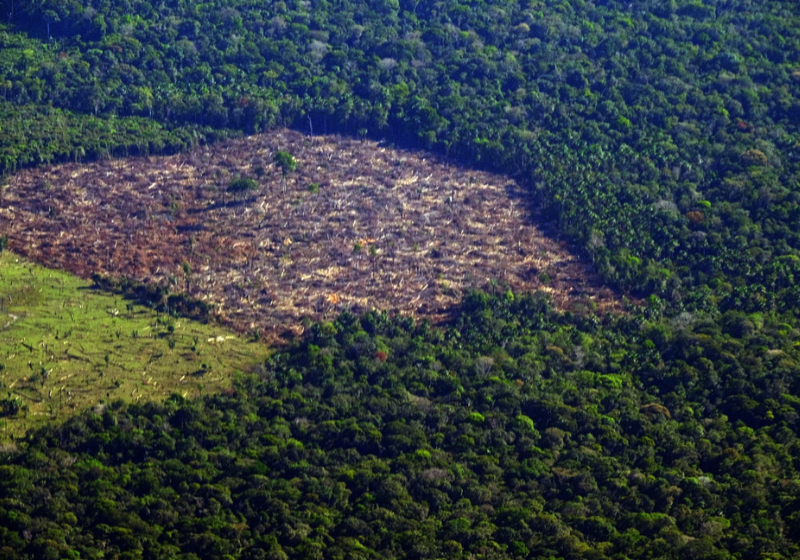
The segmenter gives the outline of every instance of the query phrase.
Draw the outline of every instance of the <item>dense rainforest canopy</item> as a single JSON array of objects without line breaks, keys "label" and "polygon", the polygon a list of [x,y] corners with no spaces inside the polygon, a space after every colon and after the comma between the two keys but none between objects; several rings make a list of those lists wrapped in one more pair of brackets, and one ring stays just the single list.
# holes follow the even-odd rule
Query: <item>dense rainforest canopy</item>
[{"label": "dense rainforest canopy", "polygon": [[68,423],[36,434],[22,451],[0,450],[0,554],[5,558],[595,558],[793,558],[800,554],[800,479],[797,474],[799,401],[797,331],[766,319],[729,312],[720,321],[662,320],[655,308],[600,324],[595,319],[554,313],[543,297],[474,294],[466,298],[460,318],[447,331],[375,313],[312,326],[303,342],[270,358],[258,376],[242,377],[230,394],[189,402],[177,396],[163,405],[103,405]]},{"label": "dense rainforest canopy", "polygon": [[447,330],[375,313],[309,326],[302,340],[274,356],[254,376],[243,376],[230,394],[190,402],[176,397],[162,405],[110,404],[0,450],[0,558],[705,558],[780,559],[800,556],[800,452],[797,441],[800,415],[800,231],[800,15],[795,2],[775,0],[426,1],[422,0],[244,2],[0,0],[5,27],[0,30],[0,165],[6,171],[56,160],[175,151],[224,137],[288,124],[309,132],[370,136],[516,175],[534,191],[539,205],[609,283],[648,302],[620,317],[596,317],[588,309],[559,314],[539,295],[471,293]]}]

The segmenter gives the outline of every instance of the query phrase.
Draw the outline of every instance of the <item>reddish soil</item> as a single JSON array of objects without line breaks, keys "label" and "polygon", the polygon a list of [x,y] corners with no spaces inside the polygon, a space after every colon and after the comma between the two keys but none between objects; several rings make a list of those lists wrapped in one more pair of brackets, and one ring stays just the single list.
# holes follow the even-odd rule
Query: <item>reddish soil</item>
[{"label": "reddish soil", "polygon": [[[241,330],[259,329],[268,335],[300,330],[300,317],[327,318],[345,308],[378,308],[441,319],[466,287],[483,287],[494,279],[516,291],[546,290],[561,308],[576,307],[606,309],[619,307],[618,299],[578,259],[536,227],[533,207],[522,189],[507,177],[453,166],[426,155],[385,148],[373,142],[333,137],[309,137],[283,130],[202,148],[176,156],[106,160],[88,164],[67,164],[22,171],[11,179],[0,203],[0,235],[8,235],[11,249],[48,266],[62,268],[87,279],[96,272],[149,282],[172,283],[176,289],[213,303],[222,317]],[[297,170],[288,176],[284,187],[280,171],[272,162],[275,151],[286,150],[297,159]],[[257,178],[260,190],[235,197],[225,190],[232,179],[242,176]],[[192,268],[188,278],[184,273],[184,262]],[[316,193],[308,188],[312,183],[320,184]],[[542,285],[545,273],[552,279]]]}]

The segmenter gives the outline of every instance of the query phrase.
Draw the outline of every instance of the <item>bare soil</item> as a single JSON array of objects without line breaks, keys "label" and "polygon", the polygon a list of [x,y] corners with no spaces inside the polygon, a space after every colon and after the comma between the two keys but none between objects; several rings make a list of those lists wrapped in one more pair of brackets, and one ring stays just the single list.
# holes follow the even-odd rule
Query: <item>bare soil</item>
[{"label": "bare soil", "polygon": [[[619,309],[619,300],[566,247],[538,229],[536,211],[523,189],[507,177],[451,165],[428,155],[387,148],[373,142],[331,136],[310,138],[294,131],[282,130],[201,148],[176,156],[105,160],[89,164],[67,164],[22,171],[11,178],[0,200],[0,235],[8,235],[10,248],[45,265],[65,269],[86,279],[96,272],[165,284],[215,305],[221,317],[242,331],[257,329],[271,337],[301,331],[300,318],[325,319],[347,308],[359,311],[375,308],[442,319],[467,288],[484,287],[493,280],[515,291],[540,290],[550,292],[559,308]],[[297,160],[297,170],[284,178],[272,159],[278,150],[288,151]],[[259,189],[240,196],[227,192],[227,185],[237,177],[257,178]]]}]

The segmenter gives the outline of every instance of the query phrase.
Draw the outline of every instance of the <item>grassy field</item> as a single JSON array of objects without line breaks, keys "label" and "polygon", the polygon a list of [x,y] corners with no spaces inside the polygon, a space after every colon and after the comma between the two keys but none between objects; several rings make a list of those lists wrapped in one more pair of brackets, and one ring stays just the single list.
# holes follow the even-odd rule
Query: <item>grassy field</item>
[{"label": "grassy field", "polygon": [[94,290],[89,283],[66,273],[43,268],[7,251],[0,253],[0,416],[0,440],[17,437],[47,421],[61,420],[87,407],[120,399],[128,401],[160,400],[176,392],[189,398],[228,387],[234,372],[255,369],[266,357],[270,351],[265,344],[249,342],[218,325],[196,323],[160,314],[147,308],[132,305],[123,298]]}]

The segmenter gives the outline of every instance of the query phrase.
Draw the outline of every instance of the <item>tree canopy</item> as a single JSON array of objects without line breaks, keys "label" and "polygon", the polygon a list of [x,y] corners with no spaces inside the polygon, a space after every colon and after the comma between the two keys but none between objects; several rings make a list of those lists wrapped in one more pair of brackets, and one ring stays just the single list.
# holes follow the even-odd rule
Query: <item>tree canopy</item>
[{"label": "tree canopy", "polygon": [[258,375],[241,376],[229,393],[190,402],[176,395],[162,405],[112,403],[39,433],[18,448],[0,449],[0,550],[10,558],[113,557],[176,558],[468,558],[474,556],[493,558],[792,558],[798,554],[798,420],[797,333],[768,318],[731,311],[717,323],[698,317],[662,318],[655,304],[603,322],[553,311],[545,296],[473,293],[449,330],[375,312],[311,326],[301,341],[269,358]]}]

